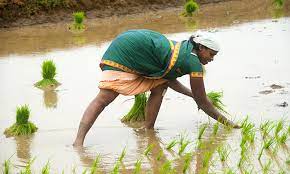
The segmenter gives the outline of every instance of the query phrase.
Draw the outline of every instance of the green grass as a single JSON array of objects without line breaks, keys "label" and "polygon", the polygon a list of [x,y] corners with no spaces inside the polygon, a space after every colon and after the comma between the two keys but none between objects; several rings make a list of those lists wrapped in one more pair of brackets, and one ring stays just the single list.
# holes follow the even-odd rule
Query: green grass
[{"label": "green grass", "polygon": [[277,142],[280,144],[285,144],[288,138],[288,134],[289,133],[285,132],[281,134],[283,135],[279,136],[279,135],[275,137]]},{"label": "green grass", "polygon": [[24,106],[17,107],[16,114],[16,123],[15,123],[10,127],[6,129],[5,129],[4,133],[7,137],[14,136],[25,135],[29,135],[37,131],[38,128],[31,122],[28,121],[30,116],[30,110],[28,106],[29,105],[22,105]]},{"label": "green grass", "polygon": [[42,77],[43,79],[35,83],[35,86],[39,88],[43,88],[51,86],[56,86],[56,87],[60,84],[56,79],[55,81],[56,72],[56,68],[55,63],[51,60],[45,60],[42,64]]},{"label": "green grass", "polygon": [[180,137],[179,143],[179,147],[178,154],[181,155],[182,155],[182,154],[185,150],[187,146],[191,143],[188,139],[187,141],[187,136],[183,134],[181,134]]},{"label": "green grass", "polygon": [[128,113],[120,120],[123,122],[132,122],[145,121],[145,111],[147,99],[146,93],[142,93],[142,94],[135,95],[134,102],[133,106],[132,107]]},{"label": "green grass", "polygon": [[206,127],[207,129],[208,124],[204,124],[201,126],[200,127],[198,134],[198,139],[200,140],[201,139],[203,134],[204,134]]},{"label": "green grass", "polygon": [[199,9],[199,5],[194,1],[192,0],[190,0],[186,2],[184,6],[184,10],[185,10],[184,16],[192,16],[192,15],[195,11]]},{"label": "green grass", "polygon": [[110,174],[119,174],[120,166],[120,162],[121,161],[117,160],[112,171],[111,170]]},{"label": "green grass", "polygon": [[164,156],[164,152],[161,150],[160,150],[157,155],[156,160],[159,161],[160,161],[163,156]]},{"label": "green grass", "polygon": [[209,164],[213,154],[214,153],[210,151],[206,151],[204,154],[202,161],[202,167],[204,168],[208,168],[209,166]]},{"label": "green grass", "polygon": [[228,114],[229,113],[225,110],[225,106],[221,100],[223,96],[223,92],[218,92],[212,91],[208,93],[207,92],[207,96],[208,98],[214,106],[215,108],[221,112]]}]

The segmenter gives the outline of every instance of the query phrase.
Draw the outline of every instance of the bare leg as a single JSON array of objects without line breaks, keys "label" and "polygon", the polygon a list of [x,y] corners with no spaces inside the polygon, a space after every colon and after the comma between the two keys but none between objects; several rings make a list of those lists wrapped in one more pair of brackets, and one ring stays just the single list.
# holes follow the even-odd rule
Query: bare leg
[{"label": "bare leg", "polygon": [[158,113],[162,102],[162,100],[168,86],[167,82],[166,84],[164,84],[160,85],[155,88],[151,90],[151,93],[147,102],[147,104],[145,110],[145,122],[146,120],[145,127],[148,129],[153,129]]},{"label": "bare leg", "polygon": [[89,130],[92,126],[95,121],[99,115],[104,109],[107,105],[108,105],[119,95],[118,93],[111,90],[101,89],[96,97],[89,105],[85,111],[82,118],[80,122],[78,131],[77,136],[73,144],[73,146],[82,146],[86,135]]}]

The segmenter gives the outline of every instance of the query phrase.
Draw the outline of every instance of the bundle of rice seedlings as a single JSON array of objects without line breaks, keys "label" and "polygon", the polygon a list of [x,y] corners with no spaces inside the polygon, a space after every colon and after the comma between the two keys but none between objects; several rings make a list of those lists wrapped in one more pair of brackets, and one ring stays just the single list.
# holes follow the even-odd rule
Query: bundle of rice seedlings
[{"label": "bundle of rice seedlings", "polygon": [[79,32],[83,32],[85,29],[84,21],[85,17],[85,13],[81,11],[79,12],[77,12],[73,13],[73,17],[74,21],[69,27],[69,29],[70,31],[78,33]]},{"label": "bundle of rice seedlings", "polygon": [[212,91],[208,93],[207,92],[207,96],[214,106],[215,108],[224,113],[228,114],[228,113],[225,109],[224,110],[225,106],[221,100],[221,99],[223,96],[223,92],[218,92]]},{"label": "bundle of rice seedlings", "polygon": [[273,0],[273,4],[274,4],[277,9],[278,7],[278,9],[283,7],[284,5],[284,0]]},{"label": "bundle of rice seedlings", "polygon": [[145,121],[145,110],[147,99],[146,93],[143,93],[135,95],[135,100],[133,105],[129,112],[121,119],[121,121],[126,123],[131,122],[131,123]]},{"label": "bundle of rice seedlings", "polygon": [[47,60],[42,63],[42,75],[43,79],[42,80],[35,83],[35,86],[42,89],[53,89],[59,86],[60,84],[59,82],[55,80],[56,72],[56,68],[55,63],[51,60]]},{"label": "bundle of rice seedlings", "polygon": [[187,17],[188,16],[192,16],[195,11],[199,9],[199,5],[193,0],[189,0],[185,3],[184,8],[185,12],[182,13],[182,15]]},{"label": "bundle of rice seedlings", "polygon": [[5,130],[4,133],[7,137],[14,136],[25,135],[29,135],[37,131],[38,128],[32,123],[33,122],[28,121],[30,115],[30,111],[28,105],[22,105],[24,106],[17,107],[16,114],[16,123],[15,123],[10,127]]}]

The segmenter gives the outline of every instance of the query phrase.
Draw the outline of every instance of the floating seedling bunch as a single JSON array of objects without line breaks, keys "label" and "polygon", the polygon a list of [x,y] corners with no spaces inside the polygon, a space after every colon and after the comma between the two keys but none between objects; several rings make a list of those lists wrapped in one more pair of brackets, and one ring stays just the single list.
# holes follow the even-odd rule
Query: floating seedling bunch
[{"label": "floating seedling bunch", "polygon": [[279,9],[283,7],[284,5],[284,1],[286,0],[273,0],[273,5],[274,3],[275,7]]},{"label": "floating seedling bunch", "polygon": [[37,127],[33,123],[29,121],[30,114],[30,110],[28,106],[29,105],[22,105],[24,106],[17,107],[16,112],[16,123],[15,123],[10,127],[5,130],[4,133],[7,137],[14,136],[25,135],[29,135],[37,131]]},{"label": "floating seedling bunch", "polygon": [[214,106],[215,108],[224,113],[228,114],[229,113],[225,110],[225,106],[222,101],[223,100],[221,100],[223,96],[223,92],[218,92],[212,91],[208,93],[207,92],[207,96]]},{"label": "floating seedling bunch", "polygon": [[147,99],[147,97],[146,93],[140,93],[142,94],[135,95],[134,99],[134,103],[132,107],[128,113],[120,120],[125,123],[129,123],[140,122],[145,121],[145,111]]},{"label": "floating seedling bunch", "polygon": [[42,80],[37,82],[35,85],[37,87],[45,90],[49,90],[54,89],[60,85],[60,84],[56,79],[55,81],[56,72],[56,68],[55,63],[51,60],[45,60],[42,64]]},{"label": "floating seedling bunch", "polygon": [[199,5],[193,0],[187,0],[187,1],[184,6],[185,13],[184,11],[182,14],[182,15],[188,17],[188,16],[192,16],[194,12],[195,12],[199,9]]},{"label": "floating seedling bunch", "polygon": [[84,24],[85,14],[85,13],[81,11],[79,12],[74,12],[73,15],[74,22],[69,26],[69,30],[73,32],[78,33],[83,32],[85,29],[86,28]]}]

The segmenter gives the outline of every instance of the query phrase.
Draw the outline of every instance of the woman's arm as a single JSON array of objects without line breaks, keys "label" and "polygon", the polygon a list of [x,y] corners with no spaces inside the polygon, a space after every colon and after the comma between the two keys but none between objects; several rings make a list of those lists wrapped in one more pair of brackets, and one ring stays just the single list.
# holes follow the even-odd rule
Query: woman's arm
[{"label": "woman's arm", "polygon": [[177,80],[173,80],[169,82],[169,87],[175,91],[190,97],[193,97],[191,90],[182,84]]},{"label": "woman's arm", "polygon": [[235,124],[231,121],[229,120],[218,111],[209,100],[207,97],[205,90],[203,78],[201,77],[190,77],[191,90],[193,97],[196,102],[198,106],[198,108],[202,109],[205,113],[214,119],[225,125],[231,126],[235,128],[239,128],[241,127]]}]

